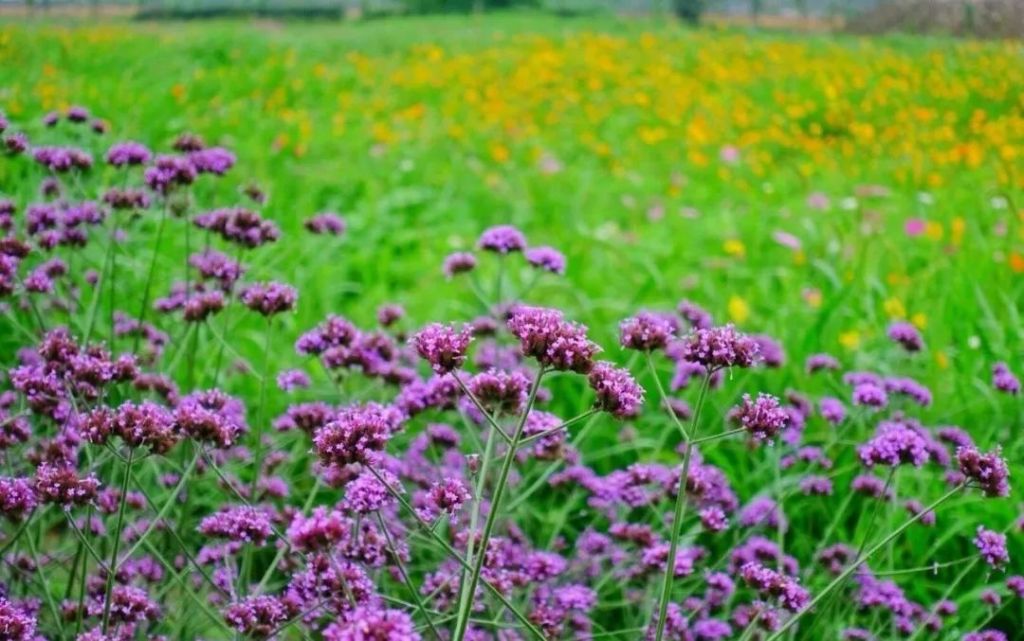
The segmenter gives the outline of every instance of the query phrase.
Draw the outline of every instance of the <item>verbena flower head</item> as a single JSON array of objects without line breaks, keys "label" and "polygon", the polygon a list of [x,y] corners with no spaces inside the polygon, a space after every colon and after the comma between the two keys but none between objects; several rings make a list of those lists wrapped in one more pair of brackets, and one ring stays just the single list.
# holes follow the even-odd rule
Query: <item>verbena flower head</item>
[{"label": "verbena flower head", "polygon": [[855,386],[852,395],[852,401],[854,405],[862,406],[872,408],[880,408],[885,407],[888,403],[888,395],[882,387],[873,383],[865,382]]},{"label": "verbena flower head", "polygon": [[292,545],[301,550],[312,552],[328,549],[348,537],[350,530],[349,522],[341,512],[336,510],[329,510],[323,506],[315,508],[308,517],[300,513],[294,516],[286,534]]},{"label": "verbena flower head", "polygon": [[265,220],[257,213],[247,209],[237,207],[231,208],[216,209],[194,217],[194,223],[197,227],[217,233],[225,240],[249,248],[255,248],[276,241],[280,236],[280,231],[273,222]]},{"label": "verbena flower head", "polygon": [[37,499],[30,479],[14,477],[0,477],[0,515],[11,521],[18,522],[22,520],[34,510],[37,504]]},{"label": "verbena flower head", "polygon": [[472,500],[472,495],[466,484],[460,479],[453,477],[447,477],[432,484],[427,494],[423,517],[429,521],[434,519],[441,515],[447,515],[453,524],[457,516],[465,504]]},{"label": "verbena flower head", "polygon": [[188,159],[180,156],[162,155],[156,157],[152,165],[144,171],[144,181],[149,188],[162,195],[166,195],[176,188],[191,184],[196,178],[196,169]]},{"label": "verbena flower head", "polygon": [[195,151],[188,154],[188,159],[198,173],[211,174],[221,176],[227,173],[236,163],[236,158],[234,154],[228,150],[221,147],[211,147]]},{"label": "verbena flower head", "polygon": [[831,355],[822,353],[823,354],[815,354],[808,357],[805,364],[805,368],[808,373],[815,373],[821,371],[829,370],[834,371],[840,369],[841,365],[837,359]]},{"label": "verbena flower head", "polygon": [[295,614],[292,608],[288,607],[284,601],[276,596],[264,595],[255,595],[247,598],[243,601],[230,604],[224,612],[224,620],[233,628],[247,637],[258,639],[270,638]]},{"label": "verbena flower head", "polygon": [[983,526],[978,526],[975,538],[973,542],[978,549],[982,557],[987,564],[995,568],[1000,568],[1008,564],[1010,559],[1007,547],[1007,538],[1005,534],[984,528]]},{"label": "verbena flower head", "polygon": [[472,334],[468,326],[463,325],[459,330],[452,325],[445,325],[437,323],[432,323],[415,334],[410,342],[420,356],[429,363],[434,372],[440,375],[449,373],[462,367],[465,361],[469,344],[472,339]]},{"label": "verbena flower head", "polygon": [[624,348],[648,352],[665,348],[678,330],[677,322],[669,316],[655,312],[643,311],[634,316],[623,320],[620,324],[620,343]]},{"label": "verbena flower head", "polygon": [[838,425],[844,421],[846,416],[846,409],[842,402],[838,399],[831,397],[826,397],[821,399],[819,406],[819,410],[821,415],[825,420],[834,425]]},{"label": "verbena flower head", "polygon": [[133,141],[124,141],[112,145],[107,152],[106,157],[107,164],[117,167],[143,165],[149,162],[152,156],[148,148],[140,143]]},{"label": "verbena flower head", "polygon": [[44,463],[36,470],[35,483],[35,491],[41,503],[54,503],[65,509],[88,504],[95,498],[100,484],[96,478],[90,477],[80,478],[75,470],[69,466],[48,463]]},{"label": "verbena flower head", "polygon": [[6,641],[34,641],[38,638],[36,634],[37,621],[35,617],[28,611],[14,603],[4,596],[0,596],[0,637]]},{"label": "verbena flower head", "polygon": [[313,441],[316,452],[323,463],[342,466],[354,463],[362,463],[371,464],[375,462],[379,453],[383,450],[391,434],[397,427],[395,417],[383,407],[372,403],[365,405],[354,405],[340,410],[336,419],[324,425],[315,432]]},{"label": "verbena flower head", "polygon": [[566,257],[560,252],[551,247],[543,246],[530,248],[525,251],[524,256],[529,264],[533,267],[557,275],[564,275],[566,268]]},{"label": "verbena flower head", "polygon": [[749,394],[744,394],[741,405],[734,408],[730,414],[730,418],[741,426],[755,439],[759,441],[771,440],[790,423],[790,416],[781,406],[778,398],[768,394],[759,393],[756,399],[752,399]]},{"label": "verbena flower head", "polygon": [[526,247],[526,240],[523,234],[517,228],[507,225],[500,225],[485,230],[481,235],[478,241],[478,247],[482,250],[505,254],[523,251]]},{"label": "verbena flower head", "polygon": [[560,311],[546,308],[523,306],[518,306],[512,311],[507,323],[509,330],[520,342],[520,346],[524,355],[534,358],[544,367],[557,370],[569,370],[586,374],[593,366],[593,358],[599,348],[587,338],[586,328],[581,325],[566,321]]},{"label": "verbena flower head", "polygon": [[924,345],[922,337],[917,329],[913,324],[905,322],[894,322],[887,328],[887,334],[890,339],[899,344],[906,350],[910,352],[916,352],[922,350]]},{"label": "verbena flower head", "polygon": [[700,364],[710,371],[730,367],[749,367],[756,363],[759,357],[759,347],[756,341],[736,331],[732,324],[704,329],[698,329],[682,340],[681,355],[684,360]]},{"label": "verbena flower head", "polygon": [[410,616],[401,610],[387,609],[361,606],[344,615],[342,619],[330,624],[323,632],[324,641],[421,641],[422,637],[418,632]]},{"label": "verbena flower head", "polygon": [[250,543],[261,547],[272,534],[271,522],[267,513],[257,508],[245,505],[227,507],[217,513],[204,518],[197,528],[198,532],[206,536],[221,538],[240,543]]},{"label": "verbena flower head", "polygon": [[530,381],[525,374],[520,371],[506,372],[498,370],[491,370],[472,377],[466,385],[469,390],[486,411],[492,414],[502,414],[509,415],[518,414],[526,405],[530,385]]},{"label": "verbena flower head", "polygon": [[929,458],[928,443],[919,432],[899,422],[891,422],[887,421],[880,424],[875,436],[858,448],[858,455],[863,464],[870,467],[876,465],[896,466],[909,463],[916,467],[922,466]]},{"label": "verbena flower head", "polygon": [[959,470],[966,478],[982,489],[986,496],[993,497],[1003,497],[1008,496],[1010,491],[1009,480],[1010,473],[1008,465],[999,448],[989,453],[983,453],[973,446],[964,446],[958,448],[956,457]]},{"label": "verbena flower head", "polygon": [[240,300],[248,308],[259,313],[264,316],[270,316],[293,310],[297,301],[298,293],[294,287],[283,283],[272,282],[255,283],[244,288],[240,294]]},{"label": "verbena flower head", "polygon": [[304,226],[309,232],[319,235],[325,235],[340,236],[344,234],[346,230],[346,225],[345,221],[340,215],[330,212],[326,212],[315,215],[304,222]]},{"label": "verbena flower head", "polygon": [[992,383],[995,388],[1000,391],[1008,394],[1015,395],[1020,392],[1021,386],[1019,379],[1012,373],[1006,363],[1000,362],[994,365],[992,371]]},{"label": "verbena flower head", "polygon": [[588,382],[596,394],[595,407],[611,414],[617,418],[631,418],[638,414],[644,398],[644,390],[636,381],[628,370],[617,367],[611,363],[602,361],[594,365],[588,375]]},{"label": "verbena flower head", "polygon": [[477,267],[477,259],[473,254],[466,252],[455,252],[446,257],[443,263],[442,271],[446,277],[451,278],[458,274],[470,272]]},{"label": "verbena flower head", "polygon": [[810,594],[793,578],[754,562],[750,562],[743,566],[740,571],[740,575],[745,582],[765,597],[776,599],[782,607],[791,612],[798,612],[810,602]]}]

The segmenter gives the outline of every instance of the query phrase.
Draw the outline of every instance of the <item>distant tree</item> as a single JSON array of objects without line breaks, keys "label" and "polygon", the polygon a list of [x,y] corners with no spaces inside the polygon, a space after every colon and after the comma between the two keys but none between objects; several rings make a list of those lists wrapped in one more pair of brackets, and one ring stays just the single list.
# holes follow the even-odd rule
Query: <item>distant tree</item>
[{"label": "distant tree", "polygon": [[704,9],[704,0],[672,0],[674,10],[677,16],[688,23],[695,24],[699,23],[702,14]]}]

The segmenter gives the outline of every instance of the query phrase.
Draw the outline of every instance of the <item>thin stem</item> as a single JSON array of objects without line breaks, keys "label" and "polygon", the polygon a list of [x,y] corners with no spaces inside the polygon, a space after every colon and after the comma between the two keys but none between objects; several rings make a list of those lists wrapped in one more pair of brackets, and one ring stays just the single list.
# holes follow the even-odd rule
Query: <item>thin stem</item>
[{"label": "thin stem", "polygon": [[453,641],[462,641],[466,633],[474,594],[479,580],[490,538],[500,510],[501,501],[506,487],[509,474],[518,449],[518,445],[527,419],[534,404],[539,387],[545,371],[543,365],[538,372],[530,393],[527,404],[513,434],[512,441],[501,467],[495,488],[492,494],[491,502],[480,545],[480,552],[474,562],[469,583],[466,587],[469,597],[465,602],[458,618],[453,636]]},{"label": "thin stem", "polygon": [[[668,607],[675,575],[675,565],[687,500],[686,489],[692,457],[693,446],[690,441],[690,435],[695,438],[699,427],[698,421],[710,383],[712,371],[708,370],[703,382],[697,404],[695,408],[690,433],[683,430],[685,447],[683,464],[677,493],[669,552],[666,569],[659,601],[659,611],[655,637],[656,641],[662,641],[667,620]],[[669,414],[675,415],[668,407]],[[654,378],[658,380],[656,373]],[[661,390],[660,381],[658,385]]]},{"label": "thin stem", "polygon": [[191,461],[180,477],[178,482],[154,519],[152,519],[146,529],[125,555],[126,558],[130,558],[140,545],[141,546],[153,530],[157,528],[177,499],[189,476],[194,469],[199,460],[200,454],[198,448]]},{"label": "thin stem", "polygon": [[388,550],[394,561],[402,579],[415,603],[418,610],[425,620],[434,638],[440,641],[441,637],[431,618],[425,608],[419,593],[405,569],[394,544],[393,539],[379,510],[376,514],[378,522],[385,537]]},{"label": "thin stem", "polygon": [[127,505],[127,496],[129,484],[131,477],[131,470],[135,452],[135,448],[130,448],[125,468],[121,491],[118,518],[114,534],[113,544],[105,591],[105,601],[102,622],[102,630],[105,635],[109,625],[110,611],[112,603],[111,596],[117,572],[118,560],[118,553]]},{"label": "thin stem", "polygon": [[960,484],[942,496],[891,532],[848,567],[812,599],[806,606],[796,613],[766,640],[768,641],[777,641],[789,629],[841,584],[872,556],[891,542],[912,525],[946,501],[955,495],[966,486],[966,482]]},{"label": "thin stem", "polygon": [[267,381],[269,377],[270,362],[271,326],[270,317],[267,317],[263,354],[263,376],[260,384],[259,399],[259,407],[256,424],[253,431],[255,439],[254,450],[254,469],[250,487],[250,496],[255,498],[263,461],[264,451],[262,440],[265,415]]},{"label": "thin stem", "polygon": [[690,435],[676,414],[668,404],[668,398],[663,385],[654,366],[653,359],[651,353],[647,351],[646,357],[648,368],[657,388],[659,392],[660,402],[665,408],[683,437],[685,442],[690,442]]},{"label": "thin stem", "polygon": [[511,443],[511,438],[500,426],[492,415],[482,405],[476,397],[468,388],[459,376],[457,372],[452,372],[452,376],[456,381],[462,391],[471,401],[479,412],[486,418],[492,429],[496,430],[506,443]]},{"label": "thin stem", "polygon": [[[152,255],[144,288],[142,304],[138,316],[138,321],[141,326],[145,321],[145,317],[148,310],[151,294],[156,265],[159,254],[159,250],[168,213],[168,204],[165,197],[165,204],[156,233]],[[139,345],[143,333],[139,330],[135,335],[132,351],[138,353]],[[104,624],[104,633],[107,627]]]}]

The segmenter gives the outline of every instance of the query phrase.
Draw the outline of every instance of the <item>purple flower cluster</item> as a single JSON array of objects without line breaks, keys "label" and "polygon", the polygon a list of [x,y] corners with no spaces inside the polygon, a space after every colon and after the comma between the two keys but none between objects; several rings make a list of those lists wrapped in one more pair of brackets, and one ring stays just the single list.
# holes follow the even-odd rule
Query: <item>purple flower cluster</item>
[{"label": "purple flower cluster", "polygon": [[760,347],[755,340],[736,331],[732,325],[695,330],[689,337],[683,339],[682,359],[701,365],[710,371],[733,367],[749,367],[755,364],[759,356]]},{"label": "purple flower cluster", "polygon": [[581,325],[566,320],[560,311],[546,308],[519,306],[513,310],[507,322],[508,329],[520,342],[520,346],[524,355],[535,359],[544,367],[556,370],[567,370],[586,374],[593,366],[593,358],[600,348],[587,338],[587,329]]}]

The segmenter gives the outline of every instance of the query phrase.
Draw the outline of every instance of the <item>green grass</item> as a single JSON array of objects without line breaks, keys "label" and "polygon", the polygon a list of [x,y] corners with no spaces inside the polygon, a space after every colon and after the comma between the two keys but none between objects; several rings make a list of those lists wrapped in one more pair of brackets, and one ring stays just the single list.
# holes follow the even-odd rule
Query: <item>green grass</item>
[{"label": "green grass", "polygon": [[[1021,402],[991,390],[990,367],[1001,359],[1024,375],[1024,257],[1024,101],[1024,63],[1018,45],[901,37],[875,40],[735,31],[687,31],[674,25],[596,17],[563,21],[531,13],[480,18],[442,17],[331,24],[248,22],[0,25],[0,108],[41,144],[58,136],[37,124],[43,111],[82,103],[113,125],[107,140],[82,137],[98,154],[115,138],[132,138],[164,150],[180,131],[194,131],[237,152],[240,165],[223,181],[204,180],[194,192],[194,210],[241,203],[240,187],[255,181],[271,194],[264,212],[285,230],[282,242],[249,256],[250,278],[286,280],[302,290],[297,314],[274,320],[273,371],[302,363],[290,348],[295,337],[332,311],[369,327],[378,304],[399,302],[416,322],[468,319],[482,312],[462,280],[444,281],[439,266],[447,252],[469,248],[485,226],[507,222],[521,226],[532,243],[556,246],[569,257],[568,277],[543,279],[529,294],[529,301],[562,307],[588,326],[610,360],[627,361],[616,345],[617,322],[641,307],[669,309],[686,297],[748,331],[772,334],[786,347],[788,363],[782,370],[736,375],[710,402],[710,426],[747,390],[849,396],[842,384],[802,372],[806,355],[833,352],[849,367],[913,376],[933,390],[935,404],[915,414],[928,425],[958,424],[985,447],[1002,444],[1021,478]],[[978,522],[1002,529],[1017,515],[1015,502],[970,498],[940,513],[937,529],[915,528],[895,546],[896,568],[969,555],[969,538]],[[581,447],[584,461],[602,472],[639,460],[677,461],[673,451],[656,451],[665,422],[649,417],[638,422],[635,442],[621,442],[616,424],[602,418]],[[587,526],[579,494],[547,490],[520,509],[520,522],[540,545]],[[729,474],[742,501],[774,483],[773,459],[730,443],[707,454]],[[836,501],[797,496],[787,511],[793,526],[788,548],[806,565]],[[230,355],[260,370],[264,325],[234,312],[229,322]],[[184,273],[182,223],[172,220],[158,259],[157,297]],[[124,273],[144,274],[156,213],[137,221],[117,261]],[[927,351],[908,358],[884,338],[889,320],[904,317],[922,321]],[[0,165],[0,194],[25,202],[34,199],[36,170],[5,160]],[[344,240],[311,237],[302,231],[303,218],[324,209],[342,212],[350,224]],[[557,380],[555,410],[569,417],[591,402],[576,380]],[[942,479],[932,472],[900,475],[900,493],[935,497]],[[911,597],[930,603],[949,581],[927,573],[902,584]],[[644,617],[612,608],[597,619],[612,627],[644,625]],[[207,378],[218,342],[204,334],[198,372]],[[119,292],[133,314],[141,296],[141,276]],[[930,222],[928,234],[910,238],[902,229],[910,217]],[[883,185],[889,193],[840,204],[866,185]],[[805,202],[813,191],[829,195],[828,211],[812,211]],[[235,376],[228,386],[255,399],[256,382]],[[984,618],[982,609],[964,593],[965,623]],[[871,418],[839,436],[845,444],[863,439]],[[163,319],[175,353],[184,346],[182,329]],[[722,163],[718,152],[729,144],[741,148],[737,166]],[[779,230],[800,238],[799,253],[772,239]],[[839,539],[854,538],[856,513],[839,523]],[[1000,620],[1021,627],[1020,607],[1009,607]],[[829,431],[814,418],[807,438],[824,438]],[[538,168],[547,155],[563,168],[549,175]],[[98,265],[100,248],[89,248],[81,262]],[[512,282],[530,280],[525,268],[510,267]],[[7,333],[2,354],[11,355],[17,334]],[[270,416],[289,400],[273,392]],[[493,283],[493,264],[485,264],[479,281]],[[306,474],[302,456],[290,461],[295,475]],[[303,443],[285,438],[283,446],[301,454]],[[212,506],[222,499],[195,493]],[[1010,554],[1024,555],[1018,540]]]}]

